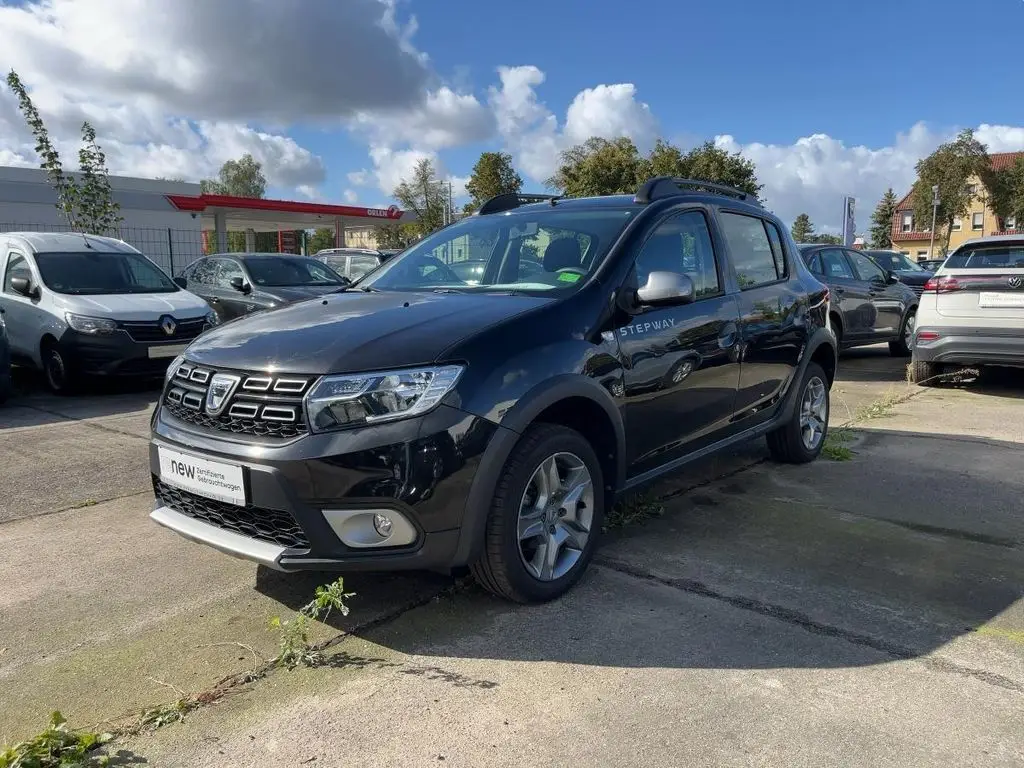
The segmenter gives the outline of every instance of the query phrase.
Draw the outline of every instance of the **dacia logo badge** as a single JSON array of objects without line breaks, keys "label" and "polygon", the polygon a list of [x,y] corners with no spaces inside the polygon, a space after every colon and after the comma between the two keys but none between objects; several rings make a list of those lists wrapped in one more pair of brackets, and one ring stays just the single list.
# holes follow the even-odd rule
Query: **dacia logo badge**
[{"label": "dacia logo badge", "polygon": [[215,416],[220,414],[231,397],[240,381],[240,377],[232,374],[217,373],[211,379],[206,396],[205,409],[208,414]]},{"label": "dacia logo badge", "polygon": [[165,315],[160,318],[159,323],[160,327],[167,336],[173,336],[176,330],[176,321],[171,316]]}]

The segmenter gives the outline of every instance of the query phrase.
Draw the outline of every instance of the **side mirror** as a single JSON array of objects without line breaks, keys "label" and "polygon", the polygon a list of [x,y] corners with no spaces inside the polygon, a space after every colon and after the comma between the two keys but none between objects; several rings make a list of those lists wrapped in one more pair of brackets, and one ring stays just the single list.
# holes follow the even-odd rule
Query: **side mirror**
[{"label": "side mirror", "polygon": [[38,290],[32,288],[31,282],[28,278],[20,277],[14,277],[11,281],[11,286],[14,291],[28,298],[34,299],[38,298],[39,294]]},{"label": "side mirror", "polygon": [[889,271],[886,276],[887,284],[893,284],[897,283],[901,281],[898,275],[891,271]]},{"label": "side mirror", "polygon": [[187,289],[187,279],[182,276],[178,276],[173,278],[173,282],[178,286],[183,289]]},{"label": "side mirror", "polygon": [[232,288],[244,294],[248,294],[251,290],[251,286],[241,277],[235,277],[231,279],[230,284]]},{"label": "side mirror", "polygon": [[637,298],[642,305],[651,306],[662,306],[691,303],[695,296],[695,289],[692,281],[688,276],[673,272],[665,271],[654,271],[649,274],[646,284],[637,290]]}]

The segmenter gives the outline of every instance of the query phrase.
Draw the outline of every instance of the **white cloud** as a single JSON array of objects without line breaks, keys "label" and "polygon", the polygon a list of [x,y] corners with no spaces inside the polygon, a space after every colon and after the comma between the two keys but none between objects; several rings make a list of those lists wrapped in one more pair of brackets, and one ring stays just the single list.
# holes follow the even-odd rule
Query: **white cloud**
[{"label": "white cloud", "polygon": [[345,189],[343,193],[343,197],[346,203],[351,204],[355,204],[358,200],[358,195],[356,191],[351,189]]},{"label": "white cloud", "polygon": [[347,176],[349,182],[356,186],[366,186],[372,183],[372,173],[366,169],[357,171],[347,173]]},{"label": "white cloud", "polygon": [[458,93],[445,85],[427,94],[423,102],[403,111],[360,112],[350,124],[354,129],[367,135],[375,145],[410,145],[415,148],[434,151],[485,140],[494,134],[494,118],[490,111],[471,94]]},{"label": "white cloud", "polygon": [[425,159],[430,159],[437,168],[437,153],[414,149],[396,150],[386,146],[371,146],[369,153],[375,167],[373,173],[380,189],[388,195],[405,179],[410,177],[417,163]]},{"label": "white cloud", "polygon": [[647,104],[637,101],[637,92],[634,84],[618,84],[614,85],[601,85],[579,92],[567,110],[564,132],[565,139],[574,144],[582,143],[592,136],[611,138],[623,136],[629,137],[642,146],[652,142],[657,133],[657,124]]}]

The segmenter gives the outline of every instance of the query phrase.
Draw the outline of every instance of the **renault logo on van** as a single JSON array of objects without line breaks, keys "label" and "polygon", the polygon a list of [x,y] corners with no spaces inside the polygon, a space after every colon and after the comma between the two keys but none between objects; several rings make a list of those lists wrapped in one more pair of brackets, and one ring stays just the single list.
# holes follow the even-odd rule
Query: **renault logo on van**
[{"label": "renault logo on van", "polygon": [[176,330],[176,321],[171,316],[165,315],[160,318],[159,323],[160,327],[167,336],[173,336]]},{"label": "renault logo on van", "polygon": [[206,412],[210,415],[216,416],[221,413],[240,381],[240,377],[236,375],[217,373],[211,379],[206,396]]}]

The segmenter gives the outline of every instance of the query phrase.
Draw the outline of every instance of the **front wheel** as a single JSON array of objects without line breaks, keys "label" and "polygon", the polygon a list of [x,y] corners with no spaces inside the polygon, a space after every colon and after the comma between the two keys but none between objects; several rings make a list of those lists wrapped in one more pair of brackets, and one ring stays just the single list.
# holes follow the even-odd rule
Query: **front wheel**
[{"label": "front wheel", "polygon": [[766,436],[770,454],[775,461],[787,463],[806,463],[814,460],[820,454],[827,434],[830,404],[828,380],[824,370],[812,361],[807,367],[798,391],[796,408],[788,420]]},{"label": "front wheel", "polygon": [[910,356],[912,351],[914,338],[914,333],[916,326],[916,310],[910,310],[904,320],[899,338],[889,342],[889,348],[892,356],[905,357]]},{"label": "front wheel", "polygon": [[61,353],[56,344],[50,342],[42,351],[42,357],[43,371],[47,386],[54,394],[63,395],[69,395],[74,393],[76,386],[72,371],[67,360]]},{"label": "front wheel", "polygon": [[482,586],[499,596],[521,603],[543,602],[561,596],[581,577],[593,555],[605,512],[605,494],[601,466],[590,443],[578,432],[560,425],[538,424],[527,430],[508,458],[495,491],[486,527],[484,553],[472,567],[473,575]]}]

